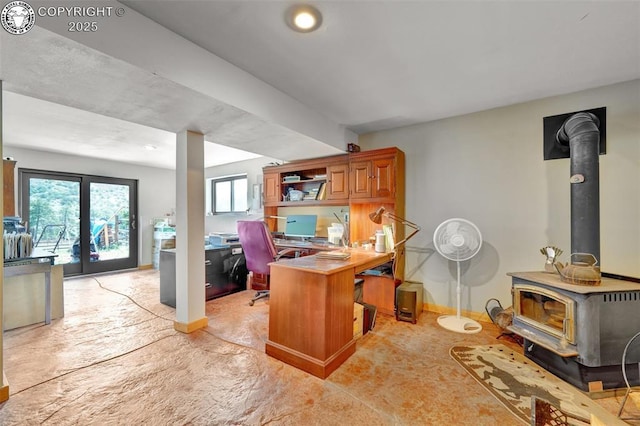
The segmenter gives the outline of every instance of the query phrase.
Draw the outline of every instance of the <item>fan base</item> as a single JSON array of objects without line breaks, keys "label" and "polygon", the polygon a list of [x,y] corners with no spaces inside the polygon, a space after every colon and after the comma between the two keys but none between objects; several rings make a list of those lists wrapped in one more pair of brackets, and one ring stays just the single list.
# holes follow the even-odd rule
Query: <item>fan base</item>
[{"label": "fan base", "polygon": [[451,331],[460,333],[473,334],[480,332],[482,329],[482,325],[476,321],[468,318],[455,316],[456,315],[445,315],[438,317],[437,321],[440,326]]}]

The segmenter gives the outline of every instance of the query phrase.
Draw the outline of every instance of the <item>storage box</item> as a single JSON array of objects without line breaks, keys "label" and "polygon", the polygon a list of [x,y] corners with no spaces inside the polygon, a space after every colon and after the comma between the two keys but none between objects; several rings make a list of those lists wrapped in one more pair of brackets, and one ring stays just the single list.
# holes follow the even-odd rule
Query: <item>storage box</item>
[{"label": "storage box", "polygon": [[363,314],[364,306],[358,303],[354,303],[354,314],[353,335],[354,339],[359,339],[363,334]]},{"label": "storage box", "polygon": [[154,228],[153,231],[153,238],[157,240],[166,240],[177,237],[176,236],[176,230],[175,228],[167,227],[163,227],[159,228]]}]

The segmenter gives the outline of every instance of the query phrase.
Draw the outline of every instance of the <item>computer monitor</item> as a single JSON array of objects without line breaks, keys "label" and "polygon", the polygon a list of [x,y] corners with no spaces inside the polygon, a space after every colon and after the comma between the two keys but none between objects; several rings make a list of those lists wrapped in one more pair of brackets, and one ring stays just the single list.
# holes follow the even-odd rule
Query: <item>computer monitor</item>
[{"label": "computer monitor", "polygon": [[303,239],[310,238],[314,238],[315,236],[317,221],[317,215],[290,215],[286,217],[285,237],[299,237]]}]

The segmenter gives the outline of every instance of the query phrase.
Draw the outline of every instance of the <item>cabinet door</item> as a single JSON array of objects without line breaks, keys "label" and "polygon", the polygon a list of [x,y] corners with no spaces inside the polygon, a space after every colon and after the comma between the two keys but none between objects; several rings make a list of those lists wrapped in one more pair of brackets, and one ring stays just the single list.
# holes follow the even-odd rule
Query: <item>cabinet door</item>
[{"label": "cabinet door", "polygon": [[14,171],[16,162],[12,160],[3,160],[3,213],[5,217],[10,216],[15,216],[15,207],[14,184]]},{"label": "cabinet door", "polygon": [[365,280],[363,287],[363,301],[366,303],[371,304],[377,307],[378,312],[389,315],[394,315],[395,311],[395,299],[396,285],[394,280],[392,277],[382,276],[363,276]]},{"label": "cabinet door", "polygon": [[327,190],[326,199],[332,200],[345,199],[345,200],[349,198],[349,167],[347,163],[343,164],[327,166]]},{"label": "cabinet door", "polygon": [[393,198],[395,195],[395,164],[393,157],[372,160],[373,178],[371,193],[371,198]]},{"label": "cabinet door", "polygon": [[350,169],[350,190],[351,192],[350,196],[352,199],[367,198],[371,198],[371,171],[372,163],[369,159],[365,161],[355,161],[351,163]]},{"label": "cabinet door", "polygon": [[279,202],[281,197],[280,188],[280,173],[264,173],[264,183],[263,187],[264,193],[264,204],[274,204]]}]

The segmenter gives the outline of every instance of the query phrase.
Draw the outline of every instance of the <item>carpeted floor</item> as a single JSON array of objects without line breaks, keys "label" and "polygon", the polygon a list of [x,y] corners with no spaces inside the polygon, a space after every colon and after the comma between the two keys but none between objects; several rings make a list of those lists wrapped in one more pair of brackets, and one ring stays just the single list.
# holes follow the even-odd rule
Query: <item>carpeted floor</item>
[{"label": "carpeted floor", "polygon": [[[0,406],[1,425],[184,425],[345,425],[518,425],[522,422],[481,386],[448,355],[451,346],[474,346],[501,343],[515,350],[518,346],[503,339],[497,341],[498,328],[486,323],[481,333],[469,335],[447,331],[437,325],[437,313],[424,312],[416,324],[395,321],[393,317],[378,314],[375,329],[357,341],[357,352],[324,381],[267,356],[264,351],[268,330],[269,301],[261,301],[251,308],[247,303],[253,292],[245,291],[207,302],[208,328],[187,335],[174,331],[175,310],[159,303],[159,276],[157,271],[148,270],[64,280],[65,316],[47,326],[40,324],[4,332],[4,369],[10,385],[10,399]],[[611,398],[611,407],[616,410],[620,399]]]}]

